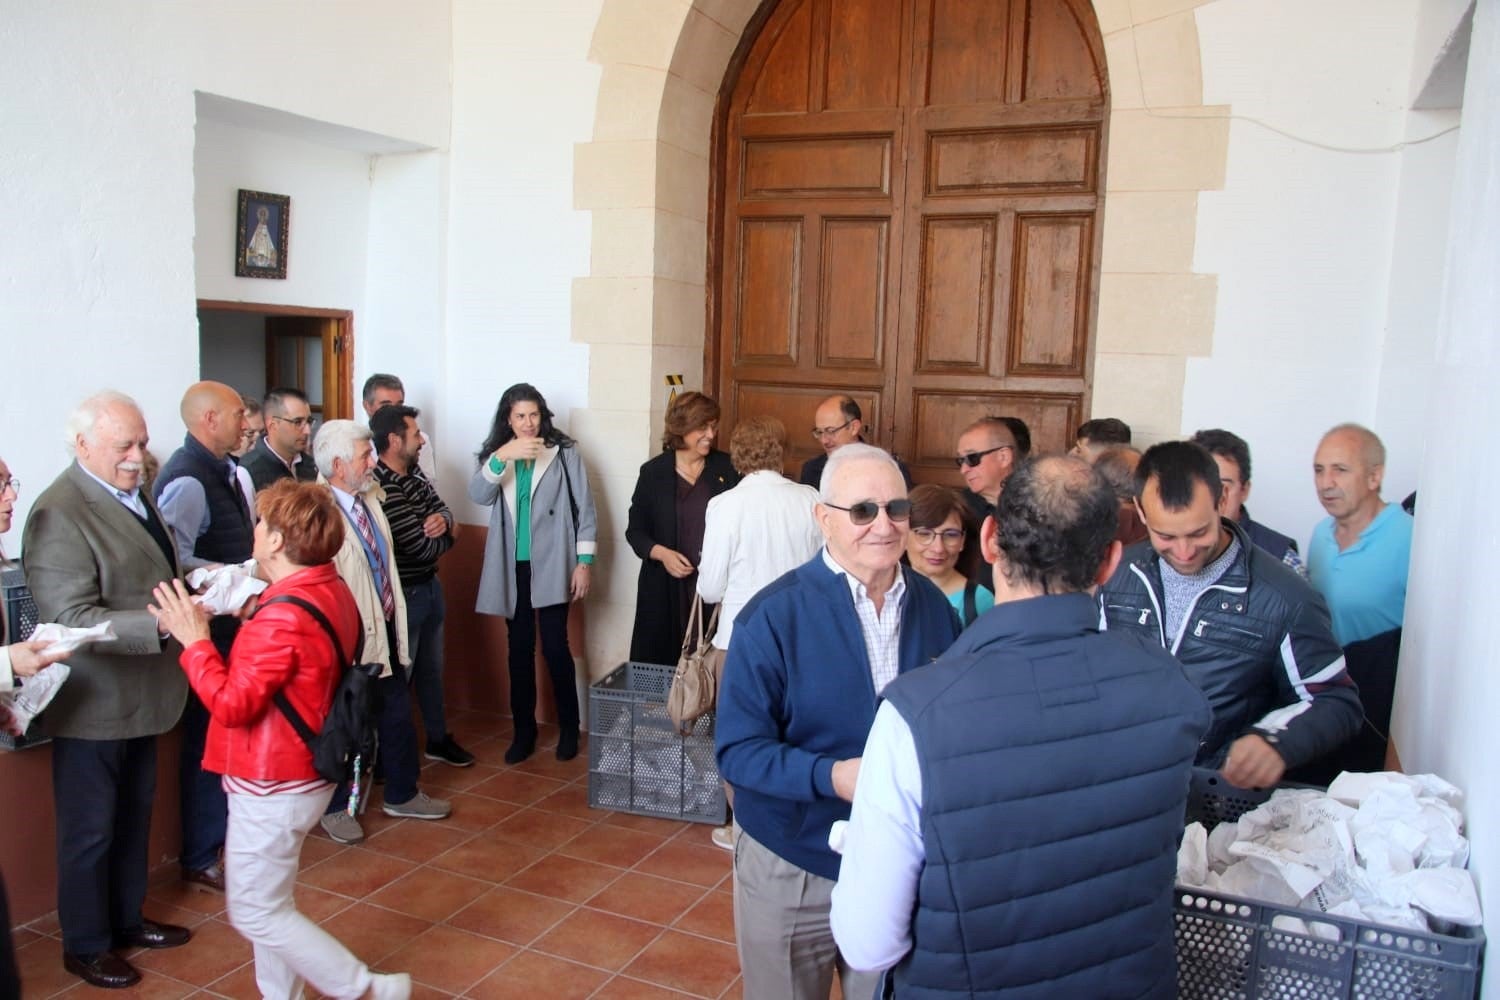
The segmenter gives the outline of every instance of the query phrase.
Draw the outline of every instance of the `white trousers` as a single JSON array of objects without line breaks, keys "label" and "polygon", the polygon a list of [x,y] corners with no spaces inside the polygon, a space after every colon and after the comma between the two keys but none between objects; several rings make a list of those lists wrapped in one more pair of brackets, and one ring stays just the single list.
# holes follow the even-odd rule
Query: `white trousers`
[{"label": "white trousers", "polygon": [[337,940],[296,910],[293,893],[303,840],[326,809],[333,791],[331,786],[313,792],[260,795],[228,793],[228,827],[224,854],[227,906],[230,923],[253,945],[256,981],[265,1000],[297,1000],[302,997],[304,980],[332,1000],[357,1000],[371,988],[372,976],[367,967]]}]

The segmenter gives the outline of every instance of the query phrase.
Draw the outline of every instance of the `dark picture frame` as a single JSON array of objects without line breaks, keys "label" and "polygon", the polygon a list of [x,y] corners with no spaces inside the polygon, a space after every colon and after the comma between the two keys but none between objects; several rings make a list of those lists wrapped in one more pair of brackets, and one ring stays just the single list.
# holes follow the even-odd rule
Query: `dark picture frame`
[{"label": "dark picture frame", "polygon": [[236,228],[235,275],[241,277],[273,279],[285,279],[287,275],[287,260],[290,207],[290,196],[240,189],[238,193],[238,220]]}]

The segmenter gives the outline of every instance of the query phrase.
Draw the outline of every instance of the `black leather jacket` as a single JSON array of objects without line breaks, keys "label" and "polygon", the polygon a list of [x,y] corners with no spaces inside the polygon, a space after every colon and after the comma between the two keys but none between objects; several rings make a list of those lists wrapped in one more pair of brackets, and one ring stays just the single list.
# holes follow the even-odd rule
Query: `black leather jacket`
[{"label": "black leather jacket", "polygon": [[1222,577],[1197,598],[1175,636],[1166,636],[1163,618],[1164,600],[1159,557],[1148,541],[1128,547],[1117,571],[1100,590],[1101,628],[1145,634],[1173,653],[1212,705],[1215,718],[1199,752],[1199,764],[1219,764],[1233,740],[1254,730],[1274,745],[1290,769],[1323,755],[1356,736],[1363,716],[1357,689],[1345,670],[1343,652],[1332,633],[1329,614],[1323,598],[1292,570],[1252,542],[1240,526],[1222,519],[1223,528],[1237,536],[1241,549]]}]

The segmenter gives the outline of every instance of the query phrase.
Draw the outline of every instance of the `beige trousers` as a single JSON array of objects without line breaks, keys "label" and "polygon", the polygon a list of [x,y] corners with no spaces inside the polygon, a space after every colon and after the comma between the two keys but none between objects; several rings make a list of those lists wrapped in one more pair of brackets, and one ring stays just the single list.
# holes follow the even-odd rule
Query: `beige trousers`
[{"label": "beige trousers", "polygon": [[879,981],[879,973],[852,971],[839,955],[829,920],[833,882],[786,862],[735,825],[734,910],[737,945],[741,964],[744,1000],[828,1000],[835,971],[839,974],[844,1000],[872,1000]]}]

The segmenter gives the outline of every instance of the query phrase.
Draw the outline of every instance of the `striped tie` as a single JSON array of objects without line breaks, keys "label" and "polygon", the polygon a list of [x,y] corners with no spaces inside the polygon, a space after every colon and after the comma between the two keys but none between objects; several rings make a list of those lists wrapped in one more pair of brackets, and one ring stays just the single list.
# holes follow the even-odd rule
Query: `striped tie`
[{"label": "striped tie", "polygon": [[380,549],[364,503],[361,498],[356,498],[352,508],[356,526],[362,537],[368,553],[371,566],[381,593],[381,605],[384,618],[389,621],[393,619],[395,607],[393,593],[387,570],[380,557]]}]

